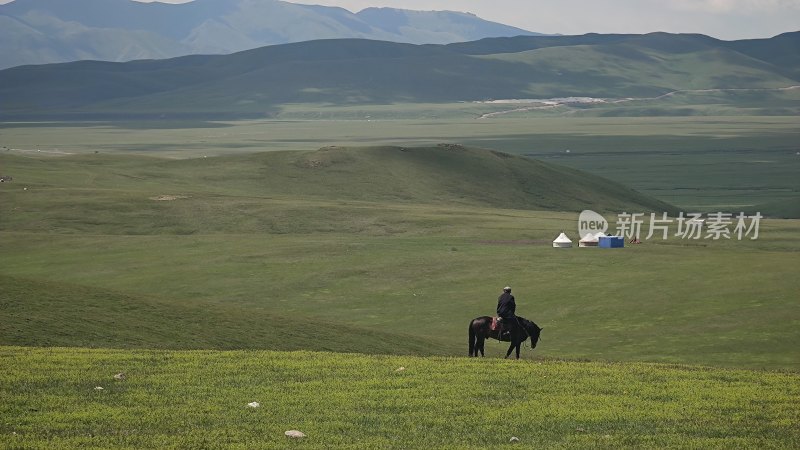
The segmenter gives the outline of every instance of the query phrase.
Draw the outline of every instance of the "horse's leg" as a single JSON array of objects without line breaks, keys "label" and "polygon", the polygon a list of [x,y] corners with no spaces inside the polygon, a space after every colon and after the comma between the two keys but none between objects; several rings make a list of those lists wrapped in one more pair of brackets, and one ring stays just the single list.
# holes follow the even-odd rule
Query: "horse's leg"
[{"label": "horse's leg", "polygon": [[483,357],[484,355],[484,350],[485,338],[482,334],[478,336],[477,344],[477,348],[475,352],[475,356],[477,357],[478,356],[478,352],[480,352],[480,356]]},{"label": "horse's leg", "polygon": [[521,341],[518,341],[516,344],[516,358],[517,360],[520,359],[520,355]]},{"label": "horse's leg", "polygon": [[476,334],[473,328],[473,320],[470,324],[468,331],[468,336],[469,356],[477,356],[477,351],[475,348]]},{"label": "horse's leg", "polygon": [[508,358],[514,348],[515,344],[512,339],[512,341],[509,347],[505,356],[506,360]]}]

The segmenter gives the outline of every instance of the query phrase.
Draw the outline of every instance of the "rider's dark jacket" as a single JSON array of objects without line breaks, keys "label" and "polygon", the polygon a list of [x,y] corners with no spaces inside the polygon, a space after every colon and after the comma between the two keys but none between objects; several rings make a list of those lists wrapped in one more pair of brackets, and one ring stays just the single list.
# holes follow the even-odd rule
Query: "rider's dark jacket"
[{"label": "rider's dark jacket", "polygon": [[502,318],[506,319],[515,318],[515,313],[516,305],[514,296],[509,292],[503,292],[498,299],[497,311],[497,315]]}]

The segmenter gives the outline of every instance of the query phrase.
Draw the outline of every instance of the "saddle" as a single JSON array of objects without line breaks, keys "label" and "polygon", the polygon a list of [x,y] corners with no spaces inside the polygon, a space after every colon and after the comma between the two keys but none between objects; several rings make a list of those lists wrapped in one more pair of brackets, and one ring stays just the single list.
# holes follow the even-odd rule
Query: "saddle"
[{"label": "saddle", "polygon": [[503,322],[501,317],[492,317],[492,321],[490,327],[490,331],[494,331],[501,330],[501,338],[508,338],[514,325],[510,321]]}]

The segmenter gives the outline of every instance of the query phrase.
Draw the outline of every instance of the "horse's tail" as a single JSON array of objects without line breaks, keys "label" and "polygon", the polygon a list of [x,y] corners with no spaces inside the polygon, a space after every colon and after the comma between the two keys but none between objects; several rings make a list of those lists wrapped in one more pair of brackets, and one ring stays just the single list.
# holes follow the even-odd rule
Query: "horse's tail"
[{"label": "horse's tail", "polygon": [[468,336],[469,334],[469,356],[473,356],[473,354],[477,356],[475,347],[476,341],[476,334],[475,330],[473,326],[475,320],[472,320],[469,325]]}]

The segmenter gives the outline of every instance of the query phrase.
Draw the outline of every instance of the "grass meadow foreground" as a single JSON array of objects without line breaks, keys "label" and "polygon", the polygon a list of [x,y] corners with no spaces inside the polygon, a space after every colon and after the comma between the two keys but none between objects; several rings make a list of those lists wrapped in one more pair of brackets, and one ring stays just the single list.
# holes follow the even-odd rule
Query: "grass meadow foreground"
[{"label": "grass meadow foreground", "polygon": [[[800,444],[800,380],[796,373],[764,372],[648,364],[589,363],[548,360],[529,361],[401,356],[375,356],[311,352],[102,350],[0,347],[4,369],[0,375],[0,417],[0,447],[13,448],[486,448],[510,446],[529,448],[797,448]],[[295,428],[308,436],[293,442],[283,434]],[[509,444],[512,437],[520,439],[517,445]],[[124,372],[124,380],[114,378]]]}]

